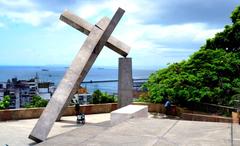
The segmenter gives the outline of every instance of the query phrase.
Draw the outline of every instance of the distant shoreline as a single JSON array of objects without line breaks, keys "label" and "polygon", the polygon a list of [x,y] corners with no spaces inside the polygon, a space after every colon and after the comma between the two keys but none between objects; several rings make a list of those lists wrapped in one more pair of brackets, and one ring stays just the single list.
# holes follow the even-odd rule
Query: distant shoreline
[{"label": "distant shoreline", "polygon": [[[22,80],[28,80],[36,76],[36,74],[38,75],[41,82],[52,82],[57,86],[62,79],[67,69],[65,66],[9,66],[5,65],[7,66],[0,66],[0,82],[5,82],[9,79],[11,80],[12,78],[17,77],[17,79]],[[101,67],[101,68],[95,66],[95,67],[91,68],[84,81],[96,81],[113,80],[117,80],[118,78],[118,70],[117,68],[113,68]],[[117,92],[117,82],[106,82],[102,83],[94,82],[95,83],[88,84],[86,83],[82,83],[83,87],[87,87],[90,92],[95,91],[93,90],[99,89],[102,91],[106,92],[111,93]],[[150,74],[156,72],[155,70],[141,69],[133,69],[133,78],[136,79],[144,79],[148,78]]]},{"label": "distant shoreline", "polygon": [[[67,65],[0,65],[0,67],[26,67],[41,68],[46,68],[50,67],[53,68],[69,68],[69,66]],[[159,70],[159,69],[167,67],[167,65],[165,66],[159,66],[159,68],[149,67],[151,68],[147,67],[134,67],[133,65],[133,70]],[[100,69],[118,69],[118,67],[114,66],[94,66],[91,68]]]}]

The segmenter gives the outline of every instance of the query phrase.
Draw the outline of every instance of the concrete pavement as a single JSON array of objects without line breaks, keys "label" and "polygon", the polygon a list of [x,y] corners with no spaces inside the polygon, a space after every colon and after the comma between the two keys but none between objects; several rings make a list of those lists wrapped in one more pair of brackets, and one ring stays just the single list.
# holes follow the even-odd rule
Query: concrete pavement
[{"label": "concrete pavement", "polygon": [[[6,144],[9,146],[23,146],[34,145],[37,143],[27,138],[30,133],[33,127],[37,121],[37,119],[28,119],[26,120],[20,120],[12,121],[0,122],[0,146],[5,146]],[[61,122],[55,122],[55,123],[51,131],[48,136],[48,137],[52,137],[72,130],[82,126],[76,124],[76,116],[69,116],[67,117],[62,117],[62,118]],[[86,122],[90,125],[92,124],[103,123],[110,120],[110,114],[94,114],[90,115],[86,115]]]},{"label": "concrete pavement", "polygon": [[132,146],[177,146],[220,146],[232,146],[230,145],[239,146],[240,144],[240,126],[227,123],[200,122],[192,121],[173,120],[169,119],[155,118],[142,118],[140,119],[132,119],[112,127],[97,125],[84,125],[84,126],[71,131],[52,138],[38,145],[39,146],[64,146],[68,145],[75,146],[83,145],[84,146],[125,146],[123,145]]},{"label": "concrete pavement", "polygon": [[0,146],[7,144],[10,146],[25,146],[29,145],[44,146],[77,146],[81,145],[85,146],[125,146],[123,145],[132,146],[166,146],[215,146],[215,145],[222,146],[232,146],[230,145],[239,146],[240,144],[240,126],[227,123],[201,122],[191,121],[184,121],[176,119],[174,120],[164,118],[161,116],[154,116],[150,115],[149,118],[136,119],[132,119],[112,127],[110,124],[110,114],[97,114],[93,115],[86,115],[86,124],[83,126],[75,124],[76,116],[64,117],[61,122],[55,122],[53,129],[51,131],[47,141],[37,144],[27,138],[32,128],[36,122],[36,119],[24,120],[5,122],[0,122]]}]

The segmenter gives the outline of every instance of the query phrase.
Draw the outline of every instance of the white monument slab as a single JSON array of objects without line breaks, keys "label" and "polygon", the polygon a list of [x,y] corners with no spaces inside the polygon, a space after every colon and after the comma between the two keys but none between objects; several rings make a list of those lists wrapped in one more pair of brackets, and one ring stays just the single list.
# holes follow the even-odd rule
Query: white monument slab
[{"label": "white monument slab", "polygon": [[132,118],[143,118],[143,117],[147,118],[148,116],[148,106],[140,105],[130,105],[123,107],[112,112],[111,113],[111,124],[114,125],[118,124]]}]

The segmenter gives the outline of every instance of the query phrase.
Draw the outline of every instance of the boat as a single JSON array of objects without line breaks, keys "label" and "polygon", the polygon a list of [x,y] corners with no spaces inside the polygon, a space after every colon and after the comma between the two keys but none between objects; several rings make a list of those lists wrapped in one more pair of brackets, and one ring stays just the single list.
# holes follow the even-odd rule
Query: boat
[{"label": "boat", "polygon": [[42,71],[50,71],[47,69],[42,69]]}]

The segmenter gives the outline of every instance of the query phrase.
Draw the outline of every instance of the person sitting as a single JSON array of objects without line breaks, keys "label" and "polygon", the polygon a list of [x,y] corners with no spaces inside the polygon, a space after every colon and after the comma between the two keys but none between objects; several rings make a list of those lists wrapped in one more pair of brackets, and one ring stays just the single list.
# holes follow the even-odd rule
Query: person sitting
[{"label": "person sitting", "polygon": [[165,114],[168,115],[170,113],[171,109],[171,103],[169,99],[166,99],[164,106],[165,108]]}]

